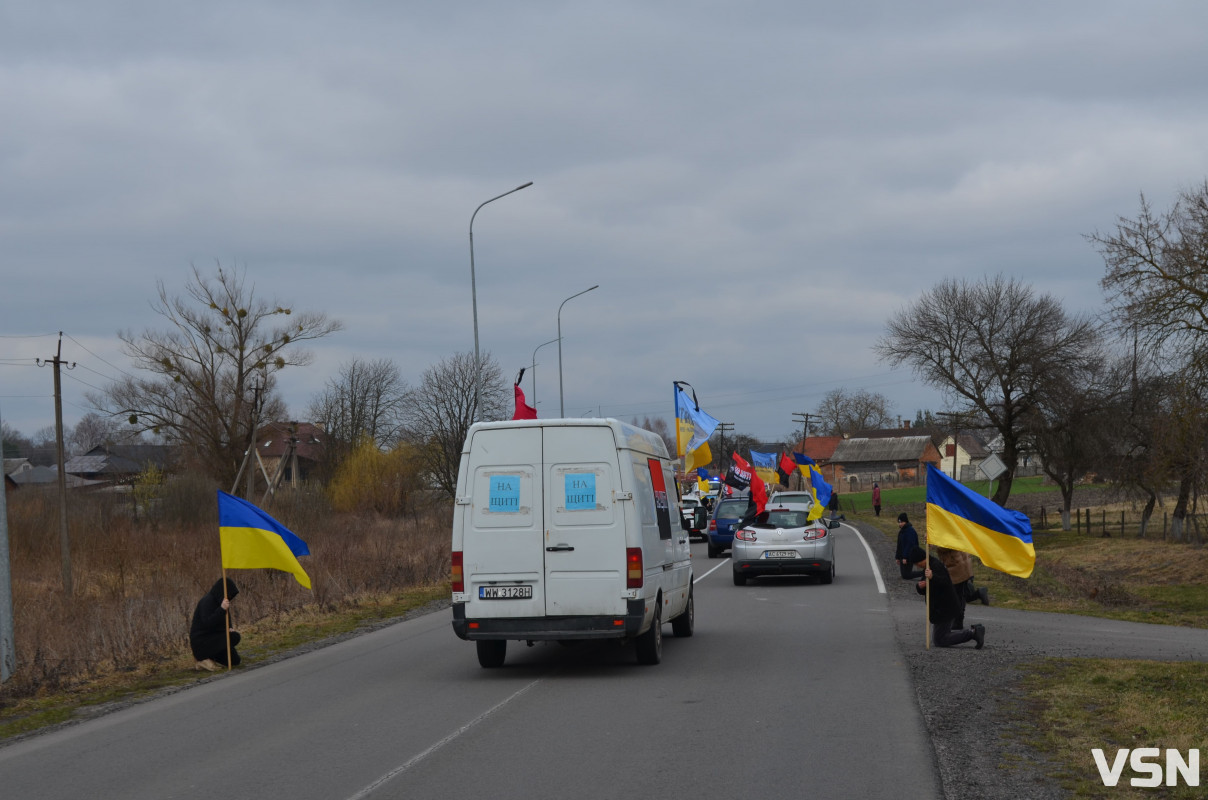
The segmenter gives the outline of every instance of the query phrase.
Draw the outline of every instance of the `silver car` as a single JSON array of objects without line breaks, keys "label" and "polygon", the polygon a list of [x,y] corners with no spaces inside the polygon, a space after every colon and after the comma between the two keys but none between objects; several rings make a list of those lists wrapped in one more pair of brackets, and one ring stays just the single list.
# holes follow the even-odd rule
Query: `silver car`
[{"label": "silver car", "polygon": [[734,585],[744,586],[748,579],[766,575],[816,575],[824,585],[832,583],[835,573],[834,535],[830,532],[840,527],[840,521],[819,519],[806,522],[812,505],[800,503],[769,503],[765,510],[751,522],[735,531],[731,557]]}]

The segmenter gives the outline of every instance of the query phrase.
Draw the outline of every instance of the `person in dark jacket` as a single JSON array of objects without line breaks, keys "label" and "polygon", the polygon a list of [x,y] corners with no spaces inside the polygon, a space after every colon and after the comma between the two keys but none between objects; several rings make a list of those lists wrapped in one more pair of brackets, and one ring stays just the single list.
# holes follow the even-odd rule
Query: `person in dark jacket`
[{"label": "person in dark jacket", "polygon": [[939,558],[930,556],[920,547],[915,546],[908,557],[913,564],[924,568],[924,580],[918,582],[916,589],[921,594],[925,594],[930,583],[929,620],[933,627],[933,639],[938,647],[948,647],[975,640],[977,649],[983,648],[985,631],[984,626],[976,624],[970,628],[955,628],[954,623],[958,616],[963,614],[963,609],[947,569]]},{"label": "person in dark jacket", "polygon": [[917,533],[910,523],[907,515],[904,511],[898,515],[899,532],[895,556],[896,562],[899,566],[902,580],[915,580],[923,576],[922,571],[915,571],[909,558],[910,552],[920,544]]},{"label": "person in dark jacket", "polygon": [[[190,646],[197,663],[197,668],[212,671],[219,669],[228,662],[227,654],[228,630],[230,639],[230,666],[238,666],[241,660],[235,648],[242,638],[234,628],[229,628],[229,609],[231,601],[237,596],[238,590],[233,579],[219,579],[197,604],[190,627]],[[226,589],[224,597],[224,580]]]}]

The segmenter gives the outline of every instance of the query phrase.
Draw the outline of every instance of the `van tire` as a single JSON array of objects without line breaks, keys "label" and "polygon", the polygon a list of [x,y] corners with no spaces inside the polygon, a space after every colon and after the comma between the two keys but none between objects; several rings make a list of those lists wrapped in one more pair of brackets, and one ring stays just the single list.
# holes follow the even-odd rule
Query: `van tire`
[{"label": "van tire", "polygon": [[639,635],[636,640],[636,653],[639,664],[646,665],[654,665],[660,663],[662,647],[662,627],[661,610],[662,600],[661,595],[656,598],[657,604],[654,613],[654,617],[650,627],[646,632]]},{"label": "van tire", "polygon": [[672,628],[674,636],[678,638],[685,638],[693,636],[694,622],[694,590],[690,587],[687,601],[685,609],[680,615],[671,620]]},{"label": "van tire", "polygon": [[482,668],[499,668],[505,663],[507,640],[476,640],[478,660]]}]

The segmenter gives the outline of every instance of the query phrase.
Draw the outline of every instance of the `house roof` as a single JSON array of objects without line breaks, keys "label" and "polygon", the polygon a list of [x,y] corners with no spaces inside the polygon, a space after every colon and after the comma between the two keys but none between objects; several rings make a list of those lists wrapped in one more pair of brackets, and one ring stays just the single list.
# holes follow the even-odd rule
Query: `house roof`
[{"label": "house roof", "polygon": [[[31,485],[39,485],[43,486],[57,483],[58,477],[58,471],[56,467],[39,466],[12,476],[12,480],[20,486]],[[94,485],[98,481],[91,481],[69,472],[65,475],[67,487],[72,488]]]},{"label": "house roof", "polygon": [[822,436],[818,437],[809,437],[804,440],[803,448],[798,451],[820,463],[832,460],[836,448],[843,438],[839,436]]},{"label": "house roof", "polygon": [[841,463],[911,461],[921,460],[932,440],[928,435],[888,438],[852,438],[844,440],[835,448],[831,461]]},{"label": "house roof", "polygon": [[73,457],[66,462],[64,470],[68,473],[81,475],[90,474],[123,475],[135,474],[143,471],[144,464],[130,459],[115,455],[104,453],[95,455],[91,454]]},{"label": "house roof", "polygon": [[4,458],[3,463],[4,475],[10,475],[19,471],[23,471],[33,468],[28,458]]},{"label": "house roof", "polygon": [[290,437],[296,438],[296,452],[299,458],[317,461],[321,459],[327,435],[319,426],[304,422],[276,422],[267,424],[261,427],[256,438],[260,456],[283,457],[288,450]]},{"label": "house roof", "polygon": [[141,471],[150,463],[160,469],[166,468],[170,462],[173,451],[171,447],[165,445],[145,444],[105,444],[93,447],[82,457],[103,456],[117,457],[134,463],[136,467],[135,472]]}]

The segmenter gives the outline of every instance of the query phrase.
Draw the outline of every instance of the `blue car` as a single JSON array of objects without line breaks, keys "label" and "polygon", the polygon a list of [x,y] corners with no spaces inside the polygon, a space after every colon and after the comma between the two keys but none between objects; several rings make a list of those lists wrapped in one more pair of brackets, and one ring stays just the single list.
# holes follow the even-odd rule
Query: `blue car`
[{"label": "blue car", "polygon": [[754,515],[755,507],[753,500],[746,496],[719,499],[715,504],[708,524],[707,537],[709,558],[715,558],[732,547],[735,530],[743,519]]}]

